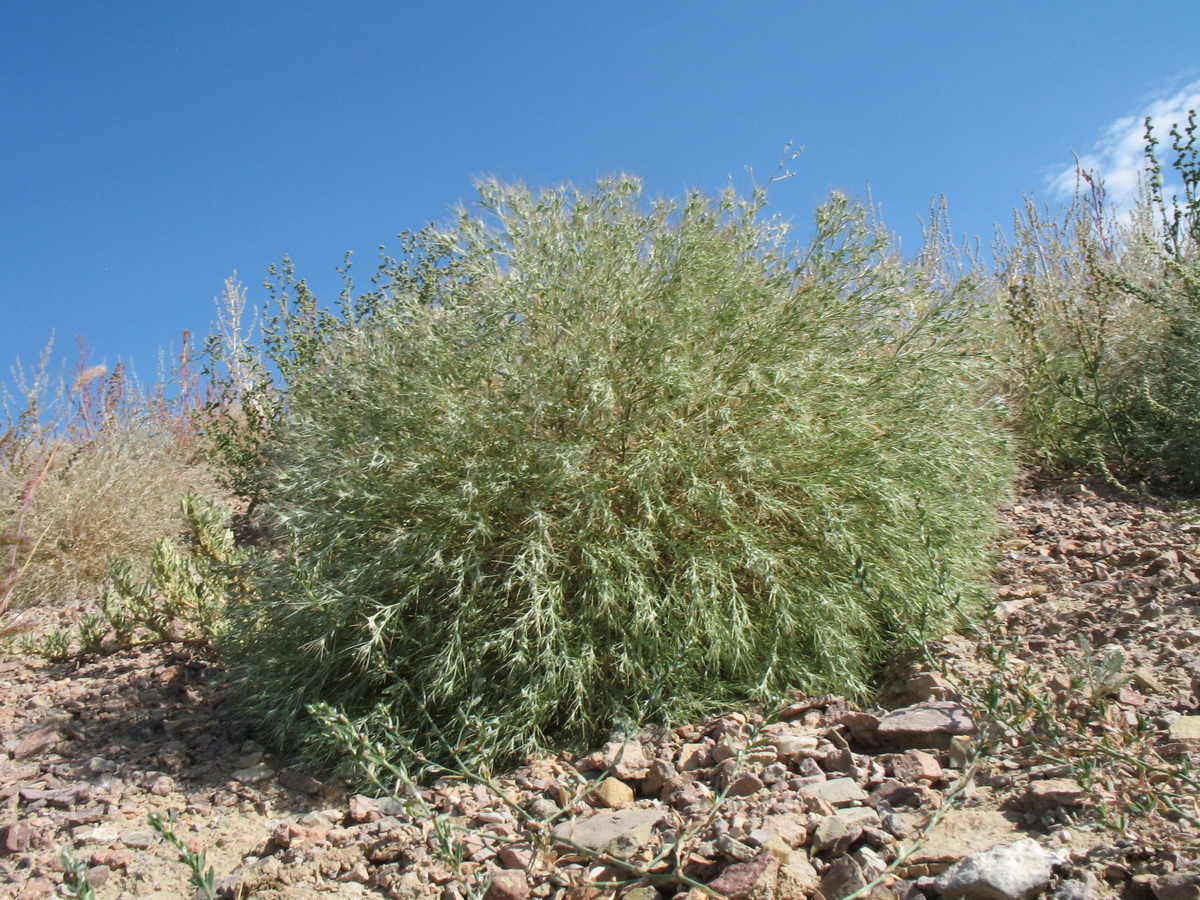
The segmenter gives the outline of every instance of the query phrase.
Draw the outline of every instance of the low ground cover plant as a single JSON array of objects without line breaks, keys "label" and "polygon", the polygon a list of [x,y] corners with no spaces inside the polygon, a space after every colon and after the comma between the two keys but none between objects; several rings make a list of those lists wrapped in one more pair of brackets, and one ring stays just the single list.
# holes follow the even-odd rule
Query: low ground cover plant
[{"label": "low ground cover plant", "polygon": [[817,212],[814,238],[801,248],[764,212],[765,194],[649,202],[635,180],[617,177],[586,191],[566,188],[540,193],[486,182],[478,207],[450,227],[413,236],[403,261],[384,260],[373,289],[332,313],[300,318],[287,362],[284,411],[261,448],[262,514],[271,545],[248,568],[253,589],[233,601],[224,642],[243,701],[287,745],[335,755],[307,707],[326,702],[391,748],[437,754],[467,747],[476,762],[493,765],[547,744],[593,740],[654,699],[657,712],[685,717],[736,699],[773,697],[789,687],[866,694],[876,667],[914,633],[943,626],[958,613],[946,598],[978,599],[997,503],[1014,469],[996,409],[981,392],[988,370],[967,281],[948,287],[895,252],[866,209],[837,194]]}]

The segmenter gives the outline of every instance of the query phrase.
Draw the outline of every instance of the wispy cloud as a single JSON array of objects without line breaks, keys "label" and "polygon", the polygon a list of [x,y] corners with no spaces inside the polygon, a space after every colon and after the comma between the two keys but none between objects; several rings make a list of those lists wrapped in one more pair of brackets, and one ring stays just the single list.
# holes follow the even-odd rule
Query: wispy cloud
[{"label": "wispy cloud", "polygon": [[[1100,177],[1105,185],[1109,201],[1119,208],[1132,208],[1145,172],[1145,117],[1152,117],[1155,135],[1161,142],[1159,149],[1169,151],[1171,126],[1185,124],[1188,111],[1194,109],[1200,110],[1200,80],[1194,80],[1175,92],[1162,95],[1149,101],[1140,112],[1116,120],[1105,129],[1102,137],[1089,152],[1078,156],[1078,168]],[[1072,165],[1050,177],[1050,189],[1059,199],[1073,195],[1076,184],[1076,166]],[[1164,170],[1165,194],[1181,190],[1181,186],[1172,185],[1169,171]],[[1169,158],[1160,160],[1169,165]]]}]

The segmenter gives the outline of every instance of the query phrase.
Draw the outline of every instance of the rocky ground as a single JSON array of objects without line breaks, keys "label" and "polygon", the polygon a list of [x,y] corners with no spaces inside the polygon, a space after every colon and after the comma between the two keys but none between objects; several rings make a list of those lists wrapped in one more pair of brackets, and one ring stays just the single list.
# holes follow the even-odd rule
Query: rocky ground
[{"label": "rocky ground", "polygon": [[[0,896],[86,896],[88,883],[97,898],[196,896],[180,850],[151,827],[149,815],[158,812],[185,851],[205,852],[218,896],[273,898],[328,896],[584,900],[617,894],[637,900],[710,892],[742,900],[874,895],[878,900],[968,897],[1019,900],[1045,894],[1059,900],[1114,897],[1184,900],[1200,898],[1200,663],[1200,516],[1167,512],[1092,484],[1030,485],[1005,515],[1011,523],[997,575],[999,604],[981,631],[951,635],[930,644],[931,657],[898,661],[877,708],[861,710],[837,697],[801,698],[769,720],[750,709],[672,731],[609,744],[586,756],[539,759],[488,784],[459,780],[379,798],[359,795],[291,768],[242,733],[221,696],[218,663],[202,645],[155,646],[103,658],[57,663],[11,652],[0,659]],[[34,610],[40,629],[75,619],[78,607]]]}]

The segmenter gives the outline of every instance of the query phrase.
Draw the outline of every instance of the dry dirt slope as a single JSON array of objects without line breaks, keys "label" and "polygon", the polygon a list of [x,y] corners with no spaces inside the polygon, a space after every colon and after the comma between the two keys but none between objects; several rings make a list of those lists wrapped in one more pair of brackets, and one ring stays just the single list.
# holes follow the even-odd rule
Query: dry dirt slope
[{"label": "dry dirt slope", "polygon": [[[917,659],[899,663],[877,710],[856,710],[837,697],[801,698],[773,722],[746,711],[607,747],[588,757],[539,759],[491,787],[452,782],[402,802],[357,796],[293,769],[252,741],[221,698],[218,664],[203,646],[152,647],[111,657],[52,664],[28,654],[0,656],[0,896],[61,896],[67,882],[60,853],[68,848],[100,898],[193,896],[187,868],[147,822],[149,812],[169,814],[184,845],[205,852],[224,896],[361,896],[578,900],[618,892],[642,900],[673,896],[701,885],[734,898],[842,897],[884,874],[872,891],[878,897],[1055,895],[1061,900],[1117,895],[1175,900],[1200,897],[1197,783],[1185,771],[1198,757],[1200,622],[1200,521],[1079,483],[1029,486],[1006,515],[1012,524],[997,574],[999,603],[985,633],[950,635],[931,646],[937,665]],[[945,880],[959,858],[1028,837],[1026,857],[1001,864],[1033,881],[983,893]],[[1010,730],[964,786],[982,725],[1005,720]],[[78,607],[36,610],[41,629],[79,616]],[[937,826],[909,853],[934,816]]]}]

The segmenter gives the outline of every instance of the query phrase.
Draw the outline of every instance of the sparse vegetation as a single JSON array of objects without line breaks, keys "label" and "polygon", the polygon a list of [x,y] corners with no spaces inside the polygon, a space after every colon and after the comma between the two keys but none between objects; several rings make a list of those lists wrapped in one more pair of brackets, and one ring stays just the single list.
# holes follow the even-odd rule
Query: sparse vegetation
[{"label": "sparse vegetation", "polygon": [[16,606],[97,595],[109,579],[111,557],[146,565],[158,539],[178,531],[180,498],[186,494],[218,495],[212,472],[203,459],[195,424],[199,387],[188,371],[191,353],[185,343],[179,368],[150,391],[138,386],[122,364],[111,370],[86,364],[86,347],[72,378],[51,379],[47,371],[48,353],[34,373],[19,373],[20,401],[6,396],[0,442],[0,495],[11,500],[0,512],[0,530],[11,541],[7,548],[5,600]]}]

